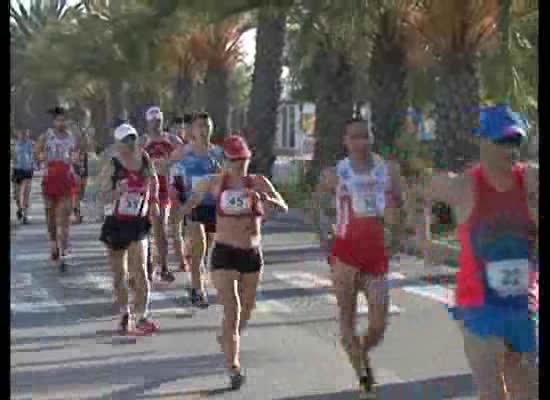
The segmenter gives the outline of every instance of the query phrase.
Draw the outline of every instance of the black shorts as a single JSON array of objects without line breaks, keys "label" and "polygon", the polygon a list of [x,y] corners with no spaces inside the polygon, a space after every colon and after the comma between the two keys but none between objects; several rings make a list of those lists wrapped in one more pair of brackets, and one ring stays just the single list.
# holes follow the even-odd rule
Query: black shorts
[{"label": "black shorts", "polygon": [[216,206],[202,206],[202,205],[193,209],[191,216],[191,220],[194,222],[198,222],[205,225],[205,229],[207,233],[211,233],[215,232],[216,218]]},{"label": "black shorts", "polygon": [[127,249],[131,242],[143,240],[147,237],[151,229],[151,224],[148,218],[139,218],[128,220],[121,220],[113,216],[107,216],[101,228],[100,241],[104,243],[113,250],[122,250]]},{"label": "black shorts", "polygon": [[263,254],[261,248],[243,249],[220,243],[215,243],[212,251],[211,262],[211,266],[212,270],[218,270],[222,269],[227,270],[235,270],[241,273],[248,273],[259,272],[263,266]]},{"label": "black shorts", "polygon": [[14,183],[19,184],[23,181],[26,180],[32,179],[34,171],[33,170],[15,169],[13,171],[12,180]]}]

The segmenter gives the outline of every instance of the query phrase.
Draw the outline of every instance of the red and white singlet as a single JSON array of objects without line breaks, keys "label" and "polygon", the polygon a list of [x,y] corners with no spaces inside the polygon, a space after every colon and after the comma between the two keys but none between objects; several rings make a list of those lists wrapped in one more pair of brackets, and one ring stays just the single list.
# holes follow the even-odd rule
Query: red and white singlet
[{"label": "red and white singlet", "polygon": [[385,208],[391,195],[391,182],[386,162],[378,157],[374,160],[374,165],[369,172],[358,174],[354,172],[348,157],[337,164],[336,171],[338,182],[336,190],[336,236],[332,250],[332,257],[338,258],[341,262],[359,269],[364,272],[375,274],[387,273],[388,267],[388,257],[385,250],[383,217]]},{"label": "red and white singlet", "polygon": [[46,172],[43,178],[42,187],[44,195],[51,198],[59,198],[71,195],[73,188],[77,183],[77,179],[73,169],[72,156],[76,149],[76,142],[72,133],[68,132],[67,136],[63,138],[58,137],[51,129],[46,132],[45,146]]}]

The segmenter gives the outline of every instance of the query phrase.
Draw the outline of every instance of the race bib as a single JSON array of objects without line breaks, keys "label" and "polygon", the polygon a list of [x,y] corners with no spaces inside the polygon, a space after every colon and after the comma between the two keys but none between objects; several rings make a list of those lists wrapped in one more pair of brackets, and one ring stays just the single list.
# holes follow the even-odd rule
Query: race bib
[{"label": "race bib", "polygon": [[527,295],[529,283],[529,268],[528,259],[513,259],[494,262],[489,262],[486,267],[488,283],[489,287],[497,292],[500,296],[504,297],[522,295]]},{"label": "race bib", "polygon": [[122,195],[119,201],[119,205],[118,210],[119,214],[123,215],[132,216],[138,216],[140,212],[143,201],[144,196],[140,193],[129,193]]},{"label": "race bib", "polygon": [[363,182],[352,185],[352,203],[353,211],[355,215],[363,217],[374,216],[378,215],[378,200],[374,185]]},{"label": "race bib", "polygon": [[247,212],[251,210],[251,200],[249,195],[245,191],[239,190],[225,190],[221,196],[220,202],[220,206],[223,211],[228,214],[242,214]]}]

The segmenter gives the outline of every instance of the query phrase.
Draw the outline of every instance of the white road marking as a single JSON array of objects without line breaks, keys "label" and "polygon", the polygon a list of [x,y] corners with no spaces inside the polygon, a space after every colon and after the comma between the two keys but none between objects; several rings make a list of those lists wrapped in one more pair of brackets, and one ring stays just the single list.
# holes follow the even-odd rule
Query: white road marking
[{"label": "white road marking", "polygon": [[[273,272],[274,277],[294,287],[297,287],[303,289],[315,289],[332,287],[332,281],[328,278],[311,273],[302,271],[296,271],[292,272]],[[368,307],[364,296],[359,296],[358,306],[358,314],[362,315],[368,313]],[[325,294],[321,297],[330,304],[337,305],[337,300],[334,294]],[[402,312],[402,308],[393,304],[390,304],[390,314],[398,314]],[[389,274],[390,279],[402,279],[405,277],[401,274]]]},{"label": "white road marking", "polygon": [[[263,313],[269,313],[290,314],[294,311],[291,308],[282,302],[277,300],[269,299],[265,300],[261,287],[259,287],[257,291],[256,302],[256,308],[254,312]],[[214,296],[217,294],[217,290],[214,288],[209,288],[208,291],[209,296]]]}]

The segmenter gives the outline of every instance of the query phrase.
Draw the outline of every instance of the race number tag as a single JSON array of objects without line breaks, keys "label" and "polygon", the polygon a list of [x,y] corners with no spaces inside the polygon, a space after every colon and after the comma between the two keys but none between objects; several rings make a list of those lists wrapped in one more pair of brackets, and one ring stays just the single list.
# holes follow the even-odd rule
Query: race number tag
[{"label": "race number tag", "polygon": [[119,214],[123,215],[134,216],[138,216],[141,209],[141,206],[143,202],[143,195],[140,193],[128,193],[121,196],[119,203]]},{"label": "race number tag", "polygon": [[489,287],[497,292],[500,296],[504,297],[522,295],[526,295],[528,292],[529,280],[529,268],[528,259],[514,259],[495,262],[489,262],[486,267],[488,283]]},{"label": "race number tag", "polygon": [[225,190],[221,196],[220,202],[220,206],[223,211],[228,214],[242,214],[248,212],[251,208],[251,200],[247,192],[240,190]]},{"label": "race number tag", "polygon": [[354,214],[358,216],[364,217],[373,216],[377,215],[377,198],[376,194],[374,190],[374,185],[366,182],[361,182],[352,185],[352,205]]}]

